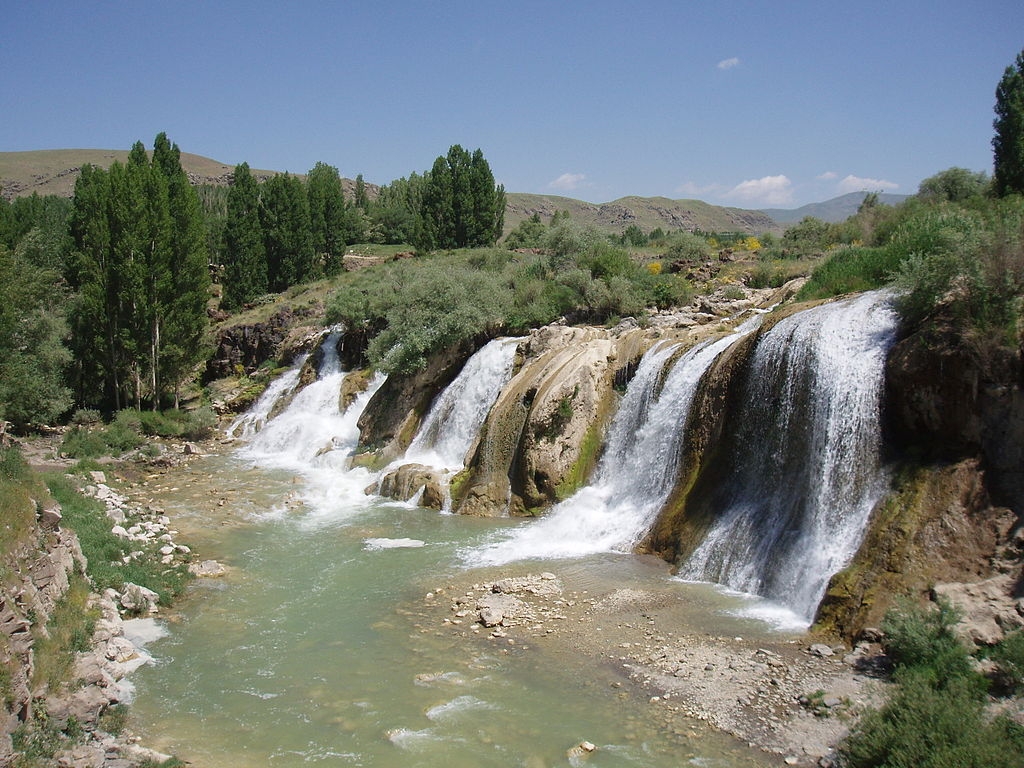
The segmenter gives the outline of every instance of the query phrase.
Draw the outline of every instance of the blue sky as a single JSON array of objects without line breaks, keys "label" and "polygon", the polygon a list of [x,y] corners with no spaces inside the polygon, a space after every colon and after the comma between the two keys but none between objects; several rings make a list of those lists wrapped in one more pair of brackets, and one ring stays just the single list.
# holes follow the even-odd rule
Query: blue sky
[{"label": "blue sky", "polygon": [[126,149],[163,131],[186,151],[257,168],[305,172],[320,160],[378,184],[425,169],[453,143],[482,150],[508,191],[561,194],[601,203],[627,195],[696,198],[743,207],[793,207],[861,189],[913,193],[921,179],[954,165],[990,172],[994,91],[1001,74],[1024,46],[1024,1],[906,2],[624,2],[373,2],[33,2],[8,2],[0,29],[0,151],[81,147]]}]

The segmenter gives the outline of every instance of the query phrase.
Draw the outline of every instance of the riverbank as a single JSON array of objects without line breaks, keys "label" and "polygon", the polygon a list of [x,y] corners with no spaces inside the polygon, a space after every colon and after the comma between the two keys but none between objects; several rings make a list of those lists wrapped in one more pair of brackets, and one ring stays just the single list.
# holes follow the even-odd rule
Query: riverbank
[{"label": "riverbank", "polygon": [[[650,718],[674,733],[688,733],[703,724],[733,736],[782,764],[826,767],[834,764],[835,748],[866,706],[878,706],[885,698],[884,660],[878,644],[865,642],[852,649],[820,643],[808,636],[779,634],[776,639],[715,635],[686,628],[684,598],[670,589],[659,591],[624,588],[596,591],[579,589],[570,575],[561,575],[556,562],[542,575],[518,575],[491,581],[455,581],[426,593],[419,608],[427,630],[451,634],[462,643],[500,646],[507,652],[535,652],[555,655],[574,654],[591,660],[595,676],[607,679],[608,695],[638,697],[648,702]],[[600,743],[600,733],[589,740]]]}]

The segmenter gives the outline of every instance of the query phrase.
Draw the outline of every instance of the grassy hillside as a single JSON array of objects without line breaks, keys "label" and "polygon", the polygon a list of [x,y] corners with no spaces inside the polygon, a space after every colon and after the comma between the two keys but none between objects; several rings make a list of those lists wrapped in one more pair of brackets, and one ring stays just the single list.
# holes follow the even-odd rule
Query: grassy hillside
[{"label": "grassy hillside", "polygon": [[645,198],[632,196],[601,204],[594,204],[566,197],[520,193],[507,193],[507,201],[505,227],[506,232],[536,213],[546,222],[557,210],[568,210],[574,220],[610,233],[620,233],[627,226],[634,225],[647,232],[659,227],[665,230],[698,228],[705,231],[740,231],[754,234],[782,231],[775,220],[759,211],[716,206],[697,200],[674,200],[662,197]]},{"label": "grassy hillside", "polygon": [[[0,152],[0,194],[8,199],[37,192],[41,195],[71,196],[81,165],[90,164],[107,169],[114,161],[127,162],[129,150],[63,149],[16,152]],[[193,184],[206,184],[223,185],[228,183],[233,167],[205,157],[183,152],[181,158],[182,165]],[[252,169],[252,173],[260,180],[276,175],[278,171]]]}]

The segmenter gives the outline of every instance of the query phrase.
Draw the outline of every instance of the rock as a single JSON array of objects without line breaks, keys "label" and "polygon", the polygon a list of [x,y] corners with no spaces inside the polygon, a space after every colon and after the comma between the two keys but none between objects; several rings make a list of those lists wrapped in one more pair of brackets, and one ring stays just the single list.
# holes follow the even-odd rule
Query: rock
[{"label": "rock", "polygon": [[199,446],[192,442],[186,442],[182,447],[182,452],[186,455],[202,456],[203,455]]},{"label": "rock", "polygon": [[93,483],[100,485],[105,485],[107,481],[105,475],[104,471],[90,471],[88,474]]},{"label": "rock", "polygon": [[124,609],[130,613],[147,613],[155,611],[159,597],[156,593],[149,589],[132,583],[127,583],[120,598],[120,604]]},{"label": "rock", "polygon": [[60,505],[54,501],[53,503],[39,512],[39,524],[45,530],[53,531],[58,529],[62,520],[62,513]]},{"label": "rock", "polygon": [[188,569],[190,573],[201,578],[211,578],[223,576],[227,573],[227,568],[215,560],[210,559],[197,563],[191,564]]},{"label": "rock", "polygon": [[810,645],[809,654],[823,658],[834,656],[834,651],[830,646],[820,643]]},{"label": "rock", "polygon": [[383,496],[401,501],[409,501],[421,491],[420,506],[439,510],[443,508],[445,496],[444,490],[446,483],[441,472],[433,468],[420,464],[404,464],[382,477],[376,492]]},{"label": "rock", "polygon": [[479,611],[479,620],[484,626],[490,628],[502,624],[504,617],[504,613],[500,609],[494,608],[485,608]]}]

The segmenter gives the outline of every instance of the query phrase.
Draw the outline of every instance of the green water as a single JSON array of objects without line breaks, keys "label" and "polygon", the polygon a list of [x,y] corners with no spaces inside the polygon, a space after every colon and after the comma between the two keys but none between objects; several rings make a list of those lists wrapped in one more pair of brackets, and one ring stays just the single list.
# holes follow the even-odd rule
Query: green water
[{"label": "green water", "polygon": [[[285,512],[285,503],[299,482],[290,474],[253,469],[229,457],[210,457],[175,475],[153,494],[198,551],[232,566],[227,579],[200,582],[167,626],[169,635],[149,645],[157,663],[139,670],[131,727],[145,743],[200,766],[529,766],[745,766],[772,763],[723,736],[709,733],[697,724],[669,730],[643,691],[633,690],[620,669],[541,644],[508,646],[482,636],[462,639],[440,621],[445,611],[425,608],[424,593],[455,580],[484,580],[505,574],[553,571],[571,588],[609,585],[694,590],[692,622],[713,622],[720,631],[757,631],[719,612],[724,598],[707,589],[668,581],[665,570],[641,558],[601,556],[575,561],[516,564],[497,570],[466,573],[458,554],[512,523],[443,515],[424,510],[375,504],[325,518],[297,504]],[[419,539],[424,547],[368,550],[364,540],[377,537]],[[584,739],[599,747],[584,760],[567,757],[567,751]]]}]

